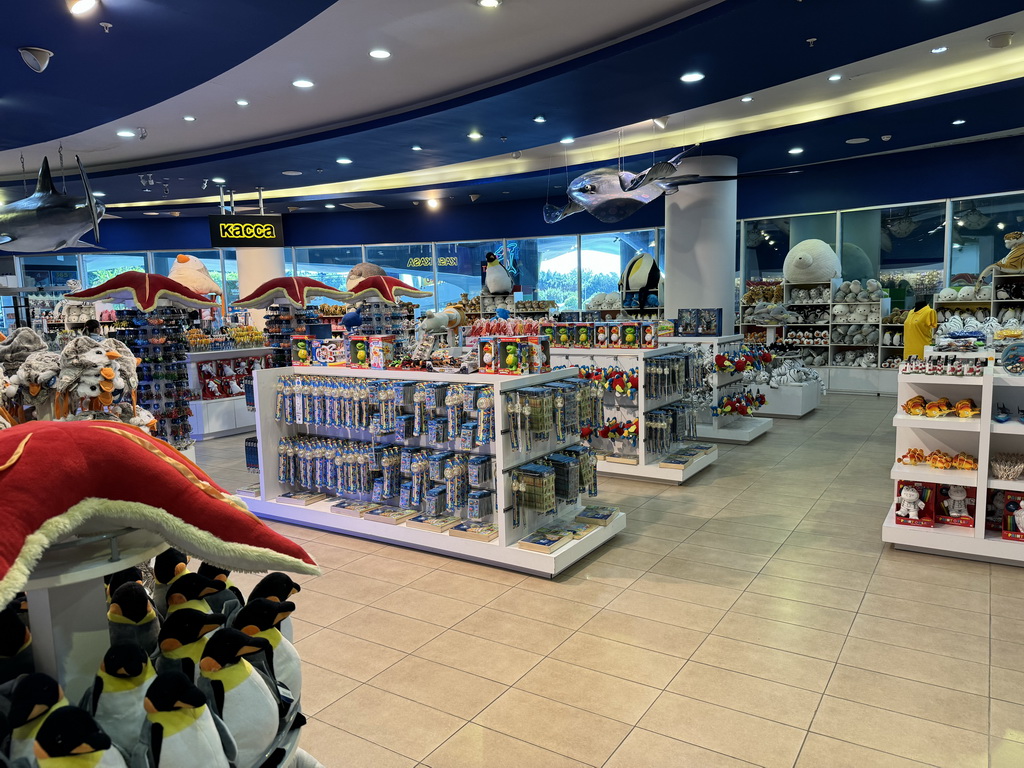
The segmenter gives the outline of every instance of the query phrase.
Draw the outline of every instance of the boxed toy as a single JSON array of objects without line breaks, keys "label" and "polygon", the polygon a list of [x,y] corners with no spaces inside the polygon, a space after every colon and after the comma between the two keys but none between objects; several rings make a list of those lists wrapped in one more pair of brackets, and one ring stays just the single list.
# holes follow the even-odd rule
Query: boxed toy
[{"label": "boxed toy", "polygon": [[529,373],[543,373],[550,372],[551,368],[551,355],[550,351],[551,347],[551,340],[546,336],[541,335],[525,337],[530,347]]},{"label": "boxed toy", "polygon": [[369,342],[367,336],[360,335],[348,336],[348,342],[349,352],[348,356],[349,362],[349,367],[364,368],[370,368],[370,363]]},{"label": "boxed toy", "polygon": [[555,325],[549,321],[541,322],[540,331],[541,335],[547,336],[551,341],[553,346],[558,346],[554,344],[555,338]]},{"label": "boxed toy", "polygon": [[711,309],[702,309],[694,310],[695,316],[696,335],[705,336],[720,336],[722,325],[722,308],[713,308]]},{"label": "boxed toy", "polygon": [[496,363],[495,346],[495,339],[492,337],[481,337],[478,341],[476,346],[479,371],[483,373],[496,373],[497,369]]},{"label": "boxed toy", "polygon": [[935,527],[935,486],[931,483],[916,481],[899,480],[897,488],[895,519],[896,524],[921,527]]},{"label": "boxed toy", "polygon": [[315,365],[328,366],[339,366],[344,364],[345,360],[345,354],[344,342],[340,339],[335,339],[316,339],[312,340],[312,355]]},{"label": "boxed toy", "polygon": [[572,333],[571,324],[561,322],[555,324],[554,335],[552,341],[552,347],[567,348],[572,346]]},{"label": "boxed toy", "polygon": [[393,335],[374,335],[368,337],[369,351],[369,367],[377,369],[384,369],[394,360],[395,342],[396,337]]},{"label": "boxed toy", "polygon": [[521,345],[522,337],[501,337],[496,340],[497,354],[497,373],[504,375],[519,375],[529,370],[528,350],[529,346],[525,344],[525,348]]},{"label": "boxed toy", "polygon": [[312,355],[311,344],[313,337],[305,335],[293,335],[291,338],[291,362],[293,366],[308,366],[313,364],[312,359]]},{"label": "boxed toy", "polygon": [[936,512],[936,522],[940,524],[968,527],[974,527],[974,515],[976,503],[976,488],[967,486],[942,484],[938,489]]},{"label": "boxed toy", "polygon": [[640,348],[640,323],[632,321],[620,323],[620,333],[619,348],[628,349],[635,349]]},{"label": "boxed toy", "polygon": [[1024,541],[1024,493],[1005,491],[1004,496],[1004,502],[1002,520],[1002,530],[1001,535],[1003,539],[1020,541]]},{"label": "boxed toy", "polygon": [[572,346],[576,348],[584,348],[588,349],[593,347],[594,331],[595,333],[594,323],[586,322],[582,322],[572,324]]},{"label": "boxed toy", "polygon": [[609,324],[607,323],[598,322],[594,324],[595,328],[594,333],[594,347],[604,349],[608,348],[609,342]]},{"label": "boxed toy", "polygon": [[656,349],[659,345],[658,322],[641,322],[641,348],[646,349]]},{"label": "boxed toy", "polygon": [[621,324],[616,322],[608,323],[608,348],[620,348],[621,332]]}]

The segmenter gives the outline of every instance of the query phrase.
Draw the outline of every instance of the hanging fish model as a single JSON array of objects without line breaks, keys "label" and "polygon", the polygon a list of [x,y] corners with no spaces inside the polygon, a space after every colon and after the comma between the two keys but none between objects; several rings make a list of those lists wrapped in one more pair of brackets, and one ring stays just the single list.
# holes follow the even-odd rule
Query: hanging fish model
[{"label": "hanging fish model", "polygon": [[[104,206],[95,199],[86,173],[80,159],[76,156],[86,196],[77,197],[59,193],[54,187],[47,158],[43,159],[38,176],[35,192],[30,196],[0,207],[0,251],[15,251],[21,253],[56,251],[66,247],[94,248],[100,243],[99,222],[104,213]],[[80,237],[91,229],[97,245],[81,241]]]}]

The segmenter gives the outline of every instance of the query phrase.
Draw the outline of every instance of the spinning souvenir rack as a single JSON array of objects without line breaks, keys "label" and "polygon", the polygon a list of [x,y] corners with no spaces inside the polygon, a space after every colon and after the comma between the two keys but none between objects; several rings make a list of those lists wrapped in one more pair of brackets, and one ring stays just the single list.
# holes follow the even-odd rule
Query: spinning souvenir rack
[{"label": "spinning souvenir rack", "polygon": [[[592,452],[579,445],[576,368],[526,375],[452,374],[405,370],[306,366],[256,371],[257,429],[260,471],[260,497],[246,500],[251,510],[262,518],[358,536],[551,577],[597,548],[625,526],[625,516],[618,512],[557,549],[534,551],[524,541],[540,528],[558,528],[572,523],[597,483]],[[331,469],[323,450],[335,458]],[[325,487],[334,496],[323,499]]]},{"label": "spinning souvenir rack", "polygon": [[[683,345],[669,345],[654,349],[551,349],[552,364],[565,366],[584,365],[590,368],[623,370],[623,385],[614,380],[606,382],[608,386],[597,385],[600,398],[596,422],[587,437],[599,452],[598,472],[604,475],[674,482],[679,485],[717,460],[717,447],[696,444],[696,407],[691,402],[695,361]],[[628,434],[600,437],[609,422],[627,426]]]},{"label": "spinning souvenir rack", "polygon": [[[1024,424],[1009,415],[1024,409],[1024,377],[1007,373],[991,359],[979,361],[978,356],[939,355],[943,373],[932,365],[915,372],[899,372],[897,401],[909,408],[899,409],[892,422],[896,428],[896,457],[890,475],[894,483],[896,501],[891,505],[882,529],[882,539],[904,549],[1016,564],[1024,563],[1024,535],[1014,514],[1024,508],[1024,481],[1018,473],[1000,466],[1002,455],[1019,454]],[[921,509],[904,509],[900,497],[904,485],[917,488]],[[955,487],[964,488],[962,509],[955,504],[961,493]],[[996,473],[1005,475],[1019,475],[1013,479],[1002,479]],[[1004,407],[1007,415],[994,419]],[[963,375],[977,371],[982,375]]]}]

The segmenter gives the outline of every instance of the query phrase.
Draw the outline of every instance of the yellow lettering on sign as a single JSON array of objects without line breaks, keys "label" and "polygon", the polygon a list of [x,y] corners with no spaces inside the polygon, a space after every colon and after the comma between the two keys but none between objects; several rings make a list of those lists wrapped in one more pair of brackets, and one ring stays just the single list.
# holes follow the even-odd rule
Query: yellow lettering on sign
[{"label": "yellow lettering on sign", "polygon": [[275,239],[277,235],[275,225],[267,223],[220,223],[220,237],[230,239]]}]

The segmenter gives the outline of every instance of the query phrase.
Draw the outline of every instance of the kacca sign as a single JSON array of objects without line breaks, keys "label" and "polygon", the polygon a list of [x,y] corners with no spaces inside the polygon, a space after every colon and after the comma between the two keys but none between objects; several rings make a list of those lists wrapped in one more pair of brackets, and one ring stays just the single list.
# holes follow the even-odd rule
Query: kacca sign
[{"label": "kacca sign", "polygon": [[284,241],[282,219],[281,215],[256,215],[238,216],[217,215],[209,217],[209,221],[212,247],[265,247],[284,246]]}]

